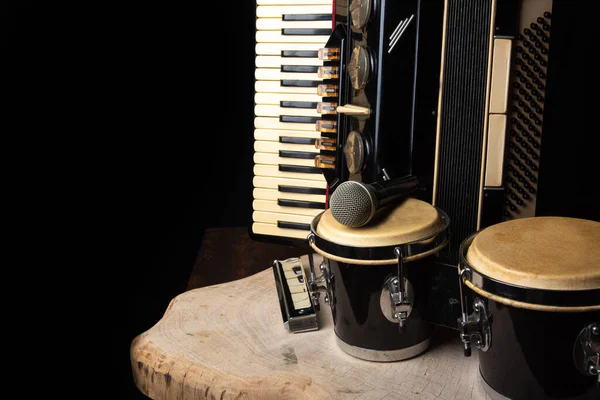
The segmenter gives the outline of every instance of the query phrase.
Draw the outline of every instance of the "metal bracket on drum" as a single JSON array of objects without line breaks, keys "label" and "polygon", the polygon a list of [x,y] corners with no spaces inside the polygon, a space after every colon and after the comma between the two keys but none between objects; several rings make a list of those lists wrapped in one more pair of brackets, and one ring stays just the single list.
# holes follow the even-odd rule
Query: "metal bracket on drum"
[{"label": "metal bracket on drum", "polygon": [[600,390],[600,323],[594,322],[585,326],[579,334],[575,342],[573,350],[573,357],[575,365],[579,372],[586,376],[597,376],[597,386]]},{"label": "metal bracket on drum", "polygon": [[387,280],[383,287],[380,299],[380,305],[383,313],[389,321],[399,323],[399,329],[400,333],[405,332],[406,322],[413,308],[414,300],[414,293],[412,285],[406,277],[406,272],[404,266],[402,250],[398,247],[395,247],[394,252],[398,261],[398,269],[397,276],[391,278]]},{"label": "metal bracket on drum", "polygon": [[325,292],[324,301],[330,305],[331,309],[333,309],[335,305],[335,299],[333,295],[333,281],[334,277],[331,273],[328,261],[325,257],[319,267],[321,275],[317,276],[315,272],[313,254],[309,252],[308,256],[310,271],[310,276],[308,283],[312,304],[316,311],[320,311],[320,305],[319,300],[321,292]]},{"label": "metal bracket on drum", "polygon": [[470,279],[472,271],[467,268],[460,270],[459,279],[459,285],[461,300],[462,317],[458,319],[458,327],[461,339],[464,344],[464,355],[468,358],[471,354],[471,343],[474,343],[477,348],[484,352],[490,348],[492,339],[488,313],[485,304],[481,299],[476,297],[473,302],[473,313],[468,316],[468,305],[466,296],[463,293],[464,280]]}]

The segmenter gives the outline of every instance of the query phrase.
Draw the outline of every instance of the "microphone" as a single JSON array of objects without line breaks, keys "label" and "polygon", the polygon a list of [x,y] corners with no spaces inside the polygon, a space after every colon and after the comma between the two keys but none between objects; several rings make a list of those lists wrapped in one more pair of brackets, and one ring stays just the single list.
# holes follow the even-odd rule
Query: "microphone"
[{"label": "microphone", "polygon": [[359,227],[365,225],[372,219],[376,211],[396,200],[409,194],[419,188],[419,181],[417,177],[412,176],[402,178],[386,180],[367,184],[356,181],[345,181],[338,186],[332,194],[330,200],[330,209],[335,220],[344,225],[351,227]]}]

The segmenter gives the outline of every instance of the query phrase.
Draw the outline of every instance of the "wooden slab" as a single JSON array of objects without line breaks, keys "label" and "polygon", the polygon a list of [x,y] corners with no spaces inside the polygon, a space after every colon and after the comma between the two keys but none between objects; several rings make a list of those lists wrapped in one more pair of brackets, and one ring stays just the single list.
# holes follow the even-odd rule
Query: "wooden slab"
[{"label": "wooden slab", "polygon": [[[189,279],[186,290],[189,290],[244,278],[263,270],[271,265],[273,261],[297,256],[303,251],[297,246],[285,245],[256,241],[251,238],[247,227],[220,227],[206,229],[199,252]],[[307,244],[306,251],[310,250]]]},{"label": "wooden slab", "polygon": [[131,364],[136,385],[145,394],[154,399],[381,399],[461,399],[488,399],[479,381],[478,368],[478,350],[474,349],[471,358],[464,357],[458,331],[438,327],[434,332],[430,349],[416,358],[392,363],[377,363],[360,360],[343,353],[336,344],[330,309],[325,303],[319,314],[321,327],[318,331],[293,334],[285,330],[282,323],[272,271],[270,268],[249,277],[222,284],[190,290],[174,298],[160,321],[154,326],[134,339],[131,345]]}]

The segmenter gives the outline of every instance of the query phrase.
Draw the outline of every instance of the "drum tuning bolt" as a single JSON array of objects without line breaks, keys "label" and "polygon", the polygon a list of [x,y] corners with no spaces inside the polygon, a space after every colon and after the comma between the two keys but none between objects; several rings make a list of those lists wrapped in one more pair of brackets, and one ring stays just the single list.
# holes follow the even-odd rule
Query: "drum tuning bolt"
[{"label": "drum tuning bolt", "polygon": [[471,357],[471,345],[472,343],[479,349],[484,352],[488,350],[491,344],[491,331],[488,314],[484,303],[480,298],[475,298],[473,304],[473,313],[469,315],[468,312],[467,298],[463,293],[464,280],[470,279],[471,273],[470,269],[464,268],[459,275],[459,283],[461,302],[462,317],[458,319],[458,326],[460,333],[460,337],[464,345],[464,353],[465,357]]},{"label": "drum tuning bolt", "polygon": [[597,380],[597,387],[600,391],[600,324],[596,322],[586,325],[579,334],[575,343],[573,351],[575,364],[580,373],[586,376],[596,376]]},{"label": "drum tuning bolt", "polygon": [[308,257],[310,270],[310,277],[308,282],[308,286],[311,298],[311,301],[316,311],[320,311],[320,305],[319,300],[321,292],[325,292],[324,299],[325,303],[328,303],[333,310],[334,304],[333,297],[331,292],[333,277],[331,273],[327,261],[324,259],[319,268],[322,275],[316,276],[314,265],[313,255],[311,252]]},{"label": "drum tuning bolt", "polygon": [[406,324],[413,307],[413,289],[411,284],[405,276],[405,270],[403,262],[403,255],[400,248],[395,248],[394,251],[398,261],[398,269],[397,276],[390,277],[385,283],[381,293],[380,304],[383,313],[390,322],[398,323],[399,332],[404,333],[406,328]]}]

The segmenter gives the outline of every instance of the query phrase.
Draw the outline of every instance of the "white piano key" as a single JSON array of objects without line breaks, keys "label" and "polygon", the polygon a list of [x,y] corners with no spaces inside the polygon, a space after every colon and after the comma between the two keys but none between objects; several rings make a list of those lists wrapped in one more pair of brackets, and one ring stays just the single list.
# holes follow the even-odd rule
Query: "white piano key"
[{"label": "white piano key", "polygon": [[274,189],[278,189],[278,185],[289,186],[301,187],[308,188],[314,188],[325,189],[327,186],[325,181],[307,180],[296,179],[292,178],[288,178],[265,176],[254,176],[253,181],[253,186],[256,188]]},{"label": "white piano key", "polygon": [[295,278],[286,279],[290,293],[296,293],[298,294],[303,293],[308,293],[308,289],[306,287],[306,283],[302,282],[297,277]]},{"label": "white piano key", "polygon": [[305,145],[299,144],[283,143],[271,141],[254,141],[254,149],[256,152],[269,153],[273,153],[277,154],[281,151],[298,151],[312,153],[318,153],[321,151],[313,145]]},{"label": "white piano key", "polygon": [[[302,273],[301,266],[295,266],[292,268],[283,268],[284,275],[286,279],[286,280],[293,279],[297,279],[297,278],[302,276]],[[295,270],[296,268],[297,272]]]},{"label": "white piano key", "polygon": [[259,81],[261,80],[255,82],[255,91],[259,93],[280,93],[303,94],[317,94],[317,87],[302,87],[286,86],[282,86],[280,81]]},{"label": "white piano key", "polygon": [[287,283],[291,293],[299,294],[302,293],[308,294],[308,290],[306,280],[304,273],[303,275],[291,277],[292,278],[286,278],[286,283]]},{"label": "white piano key", "polygon": [[[304,304],[303,302],[308,299],[308,295],[306,292],[303,292],[299,293],[291,294],[292,299],[295,304]],[[310,306],[310,304],[307,306],[303,306],[306,307]]]},{"label": "white piano key", "polygon": [[[311,307],[311,303],[309,298],[307,294],[306,297],[306,298],[299,300],[301,299],[296,299],[298,300],[294,301],[294,308],[298,310],[299,309]],[[294,296],[292,293],[292,297]]]},{"label": "white piano key", "polygon": [[255,152],[253,159],[255,164],[277,165],[282,164],[313,167],[315,166],[314,160],[310,159],[289,158],[281,157],[277,154],[269,153],[265,153]]},{"label": "white piano key", "polygon": [[[290,286],[301,286],[305,284],[299,280],[304,277],[302,273],[302,268],[301,266],[297,266],[293,268],[295,269],[294,270],[290,269],[284,269],[284,275]],[[296,293],[299,293],[302,292],[297,290]]]},{"label": "white piano key", "polygon": [[266,211],[286,214],[301,215],[306,215],[315,216],[324,211],[325,210],[319,209],[307,208],[295,207],[279,206],[276,201],[254,200],[253,203],[253,210],[258,211]]},{"label": "white piano key", "polygon": [[282,66],[291,66],[295,65],[312,66],[323,66],[323,61],[316,58],[289,57],[273,56],[258,56],[254,58],[256,67],[265,68],[279,68]]},{"label": "white piano key", "polygon": [[[305,73],[283,72],[279,69],[273,68],[257,68],[255,71],[255,78],[259,80],[269,80],[273,81],[286,80],[318,81],[323,81],[323,78],[318,77],[317,73]],[[316,86],[315,88],[315,94],[316,92]]]},{"label": "white piano key", "polygon": [[284,275],[286,278],[287,283],[288,281],[288,286],[297,288],[292,293],[301,293],[307,290],[301,290],[306,287],[306,283],[300,280],[305,277],[302,273],[302,266],[298,266],[300,274],[299,275],[294,271],[284,270]]},{"label": "white piano key", "polygon": [[[321,115],[315,109],[311,109],[287,107],[283,107],[268,105],[256,105],[254,111],[256,116],[270,117],[291,116],[321,117]],[[306,124],[311,126],[314,124]]]},{"label": "white piano key", "polygon": [[275,225],[271,224],[257,223],[252,223],[252,231],[256,234],[267,235],[271,236],[284,237],[306,240],[308,235],[311,231],[298,230],[294,229],[280,228]]},{"label": "white piano key", "polygon": [[[255,46],[255,52],[257,56],[281,56],[281,51],[317,51],[325,46],[321,44],[317,43],[257,43]],[[290,57],[291,60],[296,57]]]},{"label": "white piano key", "polygon": [[317,131],[295,131],[291,130],[269,129],[256,129],[254,133],[254,139],[257,140],[268,141],[272,141],[279,142],[280,137],[287,137],[310,138],[314,138],[316,139],[321,137],[321,133]]},{"label": "white piano key", "polygon": [[[293,294],[308,293],[308,289],[306,288],[306,284],[303,282],[301,282],[297,279],[294,280],[290,279],[291,280],[287,280],[289,290],[291,294]],[[297,281],[297,284],[293,284],[296,283]]]},{"label": "white piano key", "polygon": [[254,222],[259,222],[275,224],[279,221],[292,222],[306,224],[310,224],[314,218],[312,216],[302,215],[286,214],[282,214],[270,212],[258,211],[253,211],[252,217]]},{"label": "white piano key", "polygon": [[280,122],[279,118],[267,117],[256,117],[255,120],[255,128],[262,129],[268,129],[279,130],[283,131],[288,130],[292,131],[299,130],[310,132],[314,132],[321,133],[316,131],[316,124],[298,123]]},{"label": "white piano key", "polygon": [[285,21],[281,18],[258,18],[256,22],[256,30],[280,30],[286,28],[297,28],[302,29],[306,28],[315,29],[331,29],[332,25],[332,20],[316,21]]},{"label": "white piano key", "polygon": [[289,14],[332,14],[332,4],[326,5],[311,5],[310,7],[298,5],[287,6],[273,5],[258,5],[256,9],[256,18],[263,18],[276,17],[281,18],[282,15]]},{"label": "white piano key", "polygon": [[325,45],[329,38],[329,35],[285,35],[280,32],[282,31],[256,31],[255,39],[257,43],[315,43]]},{"label": "white piano key", "polygon": [[255,104],[268,105],[275,105],[279,106],[281,101],[311,102],[322,102],[323,98],[316,94],[304,94],[282,93],[255,93]]},{"label": "white piano key", "polygon": [[[286,281],[290,282],[295,286],[297,286],[299,282],[300,284],[298,277],[302,278],[303,277],[302,272],[302,266],[298,266],[293,269],[284,269],[284,275],[286,279]],[[298,291],[295,293],[301,293],[303,292]]]},{"label": "white piano key", "polygon": [[257,0],[255,4],[259,5],[310,5],[306,8],[310,10],[313,5],[327,5],[332,6],[332,0]]},{"label": "white piano key", "polygon": [[261,200],[269,200],[276,201],[280,199],[306,201],[326,203],[326,196],[319,194],[309,194],[286,192],[281,192],[275,189],[253,188],[253,198]]},{"label": "white piano key", "polygon": [[321,181],[326,182],[323,173],[318,174],[280,171],[278,166],[264,165],[257,164],[259,165],[254,165],[254,175],[259,176],[264,176],[278,178],[298,179],[302,180],[311,181]]}]

